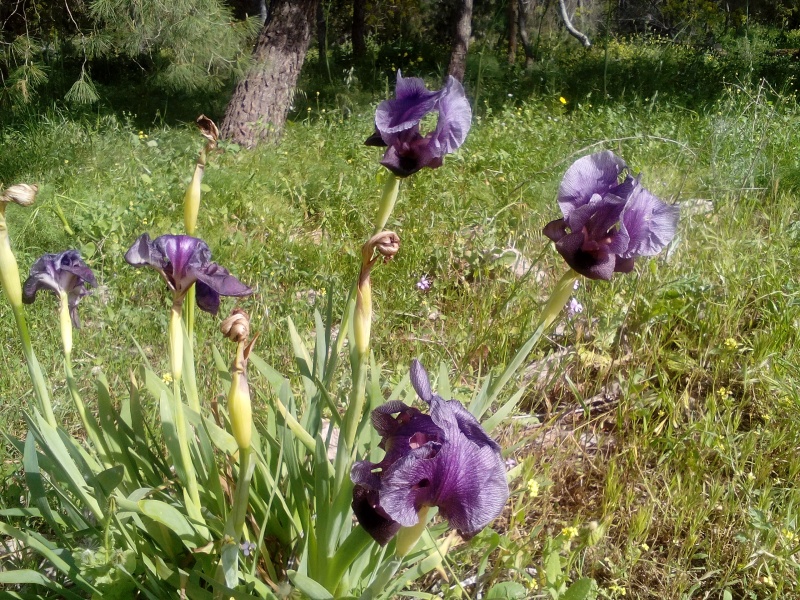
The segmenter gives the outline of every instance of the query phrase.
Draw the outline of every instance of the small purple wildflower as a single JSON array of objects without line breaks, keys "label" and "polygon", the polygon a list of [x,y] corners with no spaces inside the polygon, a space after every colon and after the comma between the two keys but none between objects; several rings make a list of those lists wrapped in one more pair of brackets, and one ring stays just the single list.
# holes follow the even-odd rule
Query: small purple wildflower
[{"label": "small purple wildflower", "polygon": [[249,541],[245,541],[240,544],[240,548],[244,556],[248,557],[254,552],[256,548],[256,543]]},{"label": "small purple wildflower", "polygon": [[432,286],[432,282],[430,278],[426,275],[422,275],[416,284],[417,289],[422,292],[426,292],[430,290]]},{"label": "small purple wildflower", "polygon": [[588,278],[610,280],[615,272],[632,272],[635,256],[656,256],[675,236],[679,214],[679,208],[662,202],[640,184],[639,177],[632,177],[624,160],[609,151],[602,151],[579,159],[570,166],[563,177],[558,194],[558,202],[564,217],[547,224],[542,232],[556,243],[556,248],[571,268]]},{"label": "small purple wildflower", "polygon": [[568,303],[566,308],[567,310],[567,315],[568,319],[572,319],[580,313],[584,312],[584,307],[576,298],[572,297]]}]

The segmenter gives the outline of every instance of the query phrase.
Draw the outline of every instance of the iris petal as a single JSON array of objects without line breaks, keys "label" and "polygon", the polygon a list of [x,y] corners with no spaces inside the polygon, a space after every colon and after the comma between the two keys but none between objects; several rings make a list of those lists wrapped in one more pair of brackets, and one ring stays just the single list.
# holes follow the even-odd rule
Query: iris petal
[{"label": "iris petal", "polygon": [[373,411],[372,422],[382,437],[381,445],[387,453],[380,463],[356,462],[351,471],[351,479],[356,484],[353,499],[353,509],[361,525],[381,544],[385,544],[401,526],[412,526],[418,523],[418,514],[424,506],[437,506],[444,517],[467,539],[474,535],[500,514],[508,496],[504,462],[498,445],[483,429],[475,418],[456,400],[446,401],[432,392],[428,376],[421,364],[414,360],[410,372],[412,385],[422,399],[431,405],[430,416],[397,401],[387,403]]},{"label": "iris petal", "polygon": [[80,299],[89,293],[88,286],[95,287],[97,283],[93,272],[83,261],[78,250],[68,250],[57,254],[45,254],[35,261],[30,270],[30,275],[23,284],[23,302],[32,303],[35,299],[37,292],[42,289],[50,291],[58,295],[63,292],[67,294],[68,306],[72,322],[77,329],[81,326],[77,311],[77,305]]},{"label": "iris petal", "polygon": [[251,294],[253,290],[231,275],[227,270],[211,260],[211,252],[204,240],[184,235],[164,235],[152,241],[146,232],[138,238],[126,253],[125,258],[128,263],[134,266],[148,266],[158,270],[162,274],[177,297],[181,298],[195,282],[197,305],[200,309],[215,315],[220,307],[220,296],[245,296]]},{"label": "iris petal", "polygon": [[622,215],[622,225],[631,239],[625,252],[620,254],[625,258],[637,256],[652,256],[658,254],[672,239],[676,233],[679,214],[679,207],[668,205],[657,198],[643,187],[637,186],[633,191]]},{"label": "iris petal", "polygon": [[556,248],[572,269],[589,278],[609,280],[615,272],[630,272],[633,268],[633,259],[637,256],[651,256],[657,254],[675,236],[679,213],[678,207],[667,205],[641,186],[639,178],[626,175],[620,182],[620,175],[628,168],[625,162],[608,150],[577,159],[567,170],[559,187],[558,200],[564,218],[547,223],[542,232],[556,243]]}]

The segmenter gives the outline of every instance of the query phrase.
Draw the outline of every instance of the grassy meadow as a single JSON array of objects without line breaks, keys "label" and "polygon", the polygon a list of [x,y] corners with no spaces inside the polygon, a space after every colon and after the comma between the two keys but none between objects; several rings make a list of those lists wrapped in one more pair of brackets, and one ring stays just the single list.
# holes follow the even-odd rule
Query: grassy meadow
[{"label": "grassy meadow", "polygon": [[[443,362],[457,399],[468,400],[486,373],[502,369],[530,334],[543,303],[566,267],[540,229],[561,214],[554,199],[564,170],[577,158],[602,148],[616,151],[658,197],[681,206],[679,233],[664,253],[609,283],[584,280],[574,294],[584,311],[562,321],[534,350],[516,386],[527,386],[518,411],[497,430],[510,462],[519,466],[506,513],[473,541],[454,546],[448,560],[449,582],[436,573],[419,583],[420,596],[477,597],[469,577],[522,582],[529,597],[552,597],[537,586],[546,553],[557,543],[567,578],[593,577],[601,598],[791,598],[800,596],[800,343],[800,112],[789,77],[778,82],[724,72],[717,80],[698,70],[702,96],[692,98],[678,75],[647,73],[652,56],[632,44],[601,77],[607,58],[598,50],[592,72],[572,64],[550,64],[542,77],[504,72],[484,54],[474,59],[466,90],[475,101],[473,126],[465,145],[438,170],[426,170],[402,183],[400,200],[388,225],[403,241],[398,257],[373,271],[373,352],[389,388],[405,374],[415,356],[433,371]],[[142,348],[156,371],[168,372],[166,289],[152,271],[128,267],[122,254],[139,234],[181,233],[183,196],[202,142],[193,125],[126,111],[51,111],[9,119],[0,131],[0,181],[39,183],[40,194],[33,209],[8,208],[9,228],[21,270],[43,253],[77,247],[98,276],[99,288],[80,303],[82,329],[75,335],[74,368],[87,399],[101,370],[121,394]],[[198,230],[219,262],[257,291],[240,304],[252,315],[260,355],[299,386],[287,330],[287,317],[310,339],[316,311],[333,306],[335,323],[357,270],[361,244],[369,237],[383,178],[378,150],[364,146],[381,92],[346,95],[308,77],[280,146],[248,151],[224,143],[207,168]],[[0,301],[1,428],[24,436],[24,411],[33,398],[9,307]],[[36,352],[49,378],[57,416],[77,428],[62,373],[54,297],[42,294],[28,312]],[[222,346],[217,320],[202,312],[197,319],[198,361],[209,399],[225,393],[213,367],[212,346]],[[15,506],[23,492],[19,458],[4,446],[0,505]],[[255,378],[256,420],[271,402],[267,386]],[[647,81],[652,90],[614,84],[627,68]],[[708,61],[693,55],[682,76]],[[346,401],[349,381],[343,380],[337,400]],[[424,275],[432,284],[427,291],[416,285]],[[222,313],[235,305],[225,298]]]}]

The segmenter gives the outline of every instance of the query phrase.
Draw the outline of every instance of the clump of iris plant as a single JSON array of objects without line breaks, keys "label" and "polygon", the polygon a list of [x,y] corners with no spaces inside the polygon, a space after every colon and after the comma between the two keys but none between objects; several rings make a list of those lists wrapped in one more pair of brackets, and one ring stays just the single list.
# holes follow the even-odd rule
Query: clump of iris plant
[{"label": "clump of iris plant", "polygon": [[542,232],[556,243],[556,248],[570,267],[580,274],[592,279],[610,280],[615,272],[628,273],[634,268],[634,258],[641,256],[654,256],[670,242],[676,233],[679,209],[663,202],[642,186],[638,177],[631,176],[624,160],[610,151],[602,151],[579,159],[572,164],[563,177],[558,194],[558,203],[564,217],[547,224]]},{"label": "clump of iris plant", "polygon": [[[436,168],[441,166],[445,155],[453,152],[462,145],[470,129],[472,112],[461,83],[450,75],[443,89],[435,91],[428,91],[421,78],[404,78],[398,70],[396,83],[395,98],[381,102],[376,111],[374,134],[365,141],[367,145],[388,147],[380,163],[399,177],[407,177],[425,167]],[[433,112],[439,113],[435,129],[423,136],[420,130],[420,123],[425,116]]]},{"label": "clump of iris plant", "polygon": [[211,260],[211,251],[203,240],[185,235],[163,235],[152,241],[147,233],[143,233],[125,254],[125,260],[134,267],[146,266],[156,269],[164,278],[173,293],[175,302],[181,302],[192,285],[196,283],[196,296],[198,308],[215,315],[220,307],[220,296],[246,296],[251,294],[252,290],[232,275],[227,270]]},{"label": "clump of iris plant", "polygon": [[[204,524],[196,474],[189,451],[188,440],[189,435],[180,398],[180,384],[183,366],[184,334],[181,314],[183,303],[189,291],[194,285],[197,307],[216,316],[220,305],[220,296],[248,296],[252,290],[211,259],[211,252],[206,243],[200,239],[185,235],[163,235],[152,241],[146,232],[138,238],[125,254],[125,261],[136,267],[150,267],[158,271],[166,281],[173,294],[169,325],[170,362],[173,385],[172,409],[178,446],[174,459],[179,475],[187,489],[189,498],[187,506],[190,517]],[[189,406],[194,412],[200,413],[199,396],[193,392],[189,397]]]},{"label": "clump of iris plant", "polygon": [[447,401],[432,393],[427,373],[418,361],[414,360],[411,366],[411,382],[419,397],[430,406],[430,415],[399,401],[390,401],[372,412],[372,423],[382,438],[380,445],[386,453],[381,462],[359,461],[351,469],[351,478],[355,485],[352,506],[359,523],[379,544],[384,545],[403,528],[412,528],[424,523],[428,507],[437,506],[443,517],[466,539],[470,539],[501,513],[508,497],[505,465],[499,446],[483,429],[478,421],[456,400]]},{"label": "clump of iris plant", "polygon": [[93,272],[85,263],[77,250],[68,250],[57,254],[45,254],[35,261],[30,270],[30,274],[23,286],[23,303],[30,304],[34,302],[37,292],[41,290],[46,290],[58,295],[62,303],[66,300],[66,306],[73,325],[79,329],[80,322],[77,310],[78,303],[82,298],[90,293],[89,287],[96,287],[97,283]]}]

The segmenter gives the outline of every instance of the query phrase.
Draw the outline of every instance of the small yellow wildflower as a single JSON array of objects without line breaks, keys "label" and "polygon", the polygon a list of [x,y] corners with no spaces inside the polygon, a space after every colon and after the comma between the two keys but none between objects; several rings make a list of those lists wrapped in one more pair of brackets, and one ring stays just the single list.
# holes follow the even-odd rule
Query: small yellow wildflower
[{"label": "small yellow wildflower", "polygon": [[529,494],[533,499],[539,495],[540,487],[538,483],[535,479],[532,478],[527,481],[527,489]]},{"label": "small yellow wildflower", "polygon": [[724,387],[720,387],[719,389],[718,387],[716,394],[722,399],[732,396],[732,392],[731,391]]},{"label": "small yellow wildflower", "polygon": [[786,540],[791,543],[792,542],[797,538],[797,534],[793,531],[787,528],[783,528],[781,533]]},{"label": "small yellow wildflower", "polygon": [[561,534],[571,540],[578,536],[579,532],[577,528],[573,526],[563,528]]},{"label": "small yellow wildflower", "polygon": [[165,372],[162,376],[162,380],[165,384],[169,384],[173,381],[173,377],[171,373],[169,372]]},{"label": "small yellow wildflower", "polygon": [[724,346],[727,350],[732,351],[737,349],[739,345],[739,344],[734,338],[730,337],[728,337],[724,342]]},{"label": "small yellow wildflower", "polygon": [[566,105],[568,101],[562,96],[559,97],[559,101],[562,105]]}]

